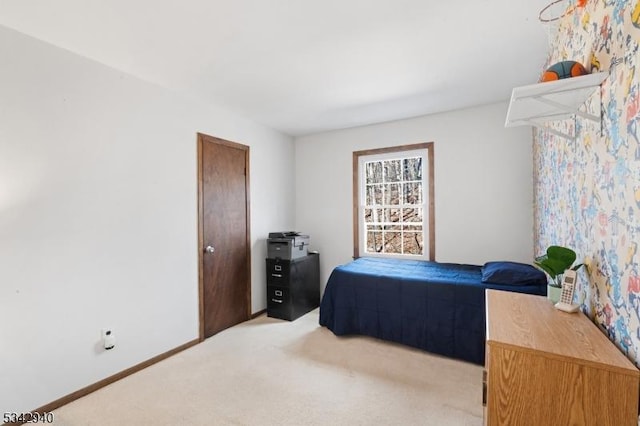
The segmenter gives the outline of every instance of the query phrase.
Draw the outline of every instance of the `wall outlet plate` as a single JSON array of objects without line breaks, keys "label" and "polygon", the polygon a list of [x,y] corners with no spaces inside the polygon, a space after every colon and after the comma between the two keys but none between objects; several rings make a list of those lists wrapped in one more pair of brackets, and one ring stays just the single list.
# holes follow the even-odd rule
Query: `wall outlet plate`
[{"label": "wall outlet plate", "polygon": [[105,328],[103,329],[102,330],[102,339],[103,345],[105,350],[110,350],[114,348],[116,344],[116,340],[114,335],[113,333],[113,329],[109,328]]}]

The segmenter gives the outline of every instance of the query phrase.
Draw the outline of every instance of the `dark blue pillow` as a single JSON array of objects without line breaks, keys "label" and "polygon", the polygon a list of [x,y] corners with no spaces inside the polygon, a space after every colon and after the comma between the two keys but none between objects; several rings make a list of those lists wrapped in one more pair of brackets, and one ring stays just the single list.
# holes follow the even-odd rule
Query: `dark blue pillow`
[{"label": "dark blue pillow", "polygon": [[498,262],[488,262],[483,265],[481,269],[483,283],[505,284],[518,285],[545,285],[547,281],[545,273],[531,265],[515,262],[502,261]]}]

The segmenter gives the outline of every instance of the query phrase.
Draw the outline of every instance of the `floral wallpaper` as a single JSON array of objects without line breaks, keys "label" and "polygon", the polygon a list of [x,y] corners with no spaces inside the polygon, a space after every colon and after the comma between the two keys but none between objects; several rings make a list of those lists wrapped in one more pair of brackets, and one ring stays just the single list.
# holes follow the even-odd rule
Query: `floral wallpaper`
[{"label": "floral wallpaper", "polygon": [[557,244],[573,248],[588,268],[580,268],[577,296],[583,309],[636,365],[640,365],[640,254],[638,248],[640,241],[640,101],[640,51],[640,0],[588,0],[584,8],[578,7],[560,21],[557,33],[553,35],[548,60],[541,71],[560,60],[573,60],[581,62],[589,72],[604,71],[611,73],[585,105],[586,110],[602,117],[600,124],[579,117],[554,124],[558,129],[577,135],[574,140],[563,139],[538,128],[534,132],[535,255],[543,254],[547,246]]}]

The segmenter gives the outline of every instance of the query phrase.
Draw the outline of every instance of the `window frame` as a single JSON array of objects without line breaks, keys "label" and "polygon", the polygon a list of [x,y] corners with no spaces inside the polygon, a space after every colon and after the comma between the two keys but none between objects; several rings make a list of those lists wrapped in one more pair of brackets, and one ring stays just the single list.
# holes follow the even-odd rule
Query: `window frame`
[{"label": "window frame", "polygon": [[[353,151],[353,255],[354,259],[365,256],[408,259],[419,259],[435,261],[435,247],[434,168],[434,142],[429,142],[357,151]],[[364,195],[366,185],[362,182],[360,169],[361,161],[366,161],[390,157],[396,154],[406,154],[406,158],[412,155],[412,150],[417,154],[424,155],[427,169],[422,178],[427,181],[423,190],[426,204],[424,213],[427,217],[423,224],[424,237],[423,242],[427,251],[424,255],[384,254],[365,253],[366,247],[364,240],[364,218],[360,217],[363,210],[360,197]]]}]

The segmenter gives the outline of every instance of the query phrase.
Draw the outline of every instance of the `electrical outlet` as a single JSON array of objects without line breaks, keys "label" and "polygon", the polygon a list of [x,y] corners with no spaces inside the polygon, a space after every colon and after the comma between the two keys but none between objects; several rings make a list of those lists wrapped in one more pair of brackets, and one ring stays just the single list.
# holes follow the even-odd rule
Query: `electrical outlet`
[{"label": "electrical outlet", "polygon": [[111,328],[105,328],[103,329],[102,330],[102,339],[103,345],[105,350],[110,350],[114,348],[116,343],[116,341],[115,337]]}]

